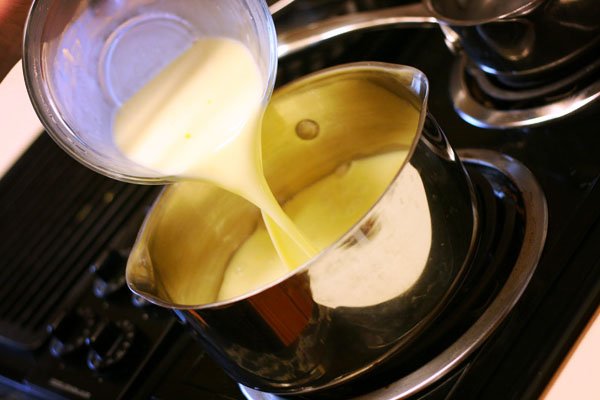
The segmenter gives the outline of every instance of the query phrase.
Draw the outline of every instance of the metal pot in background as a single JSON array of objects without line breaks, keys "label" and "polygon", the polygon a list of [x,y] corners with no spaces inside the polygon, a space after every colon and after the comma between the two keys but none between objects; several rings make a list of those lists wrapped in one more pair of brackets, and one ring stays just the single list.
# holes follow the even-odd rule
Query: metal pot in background
[{"label": "metal pot in background", "polygon": [[440,22],[447,25],[459,35],[461,44],[470,59],[486,72],[502,78],[521,78],[531,84],[535,84],[537,80],[579,61],[587,56],[596,57],[592,52],[597,50],[600,39],[600,8],[596,1],[528,0],[511,0],[507,1],[487,0],[423,0],[427,8]]},{"label": "metal pot in background", "polygon": [[279,56],[289,54],[319,43],[330,38],[356,31],[394,26],[400,28],[440,26],[450,41],[462,47],[472,61],[486,72],[502,78],[535,84],[539,80],[579,62],[584,63],[596,55],[600,40],[600,8],[595,0],[564,1],[560,0],[423,0],[422,3],[405,4],[381,9],[350,14],[319,21],[299,29],[279,32]]},{"label": "metal pot in background", "polygon": [[[474,192],[463,166],[427,110],[428,83],[424,75],[413,68],[379,63],[360,63],[337,67],[305,77],[277,90],[266,112],[263,125],[263,149],[265,173],[275,195],[282,202],[353,160],[398,149],[407,151],[406,161],[379,200],[349,231],[305,265],[244,295],[218,302],[217,297],[229,260],[258,224],[260,215],[257,209],[241,198],[206,183],[179,183],[165,190],[149,214],[131,254],[126,275],[130,289],[154,303],[176,310],[191,326],[208,351],[235,380],[246,386],[276,393],[307,393],[344,383],[401,354],[439,314],[460,285],[476,240],[477,216]],[[410,124],[403,110],[406,105],[416,110]],[[369,91],[357,90],[361,82],[369,82]],[[411,99],[409,103],[398,103],[394,98]],[[406,137],[406,123],[413,129]]]}]

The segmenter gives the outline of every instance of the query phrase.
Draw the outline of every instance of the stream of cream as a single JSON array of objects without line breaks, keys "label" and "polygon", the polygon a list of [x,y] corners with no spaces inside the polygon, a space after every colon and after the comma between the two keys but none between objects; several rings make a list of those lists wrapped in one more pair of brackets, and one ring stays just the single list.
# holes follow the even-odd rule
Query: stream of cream
[{"label": "stream of cream", "polygon": [[[316,253],[313,246],[289,219],[274,197],[264,177],[262,165],[260,132],[264,103],[265,82],[250,51],[240,42],[225,38],[207,38],[197,40],[188,50],[163,70],[121,107],[114,120],[114,139],[119,149],[130,159],[164,176],[184,180],[206,180],[245,198],[261,209],[267,227],[277,238],[279,256],[290,269],[303,263]],[[293,250],[296,245],[301,251]]]}]

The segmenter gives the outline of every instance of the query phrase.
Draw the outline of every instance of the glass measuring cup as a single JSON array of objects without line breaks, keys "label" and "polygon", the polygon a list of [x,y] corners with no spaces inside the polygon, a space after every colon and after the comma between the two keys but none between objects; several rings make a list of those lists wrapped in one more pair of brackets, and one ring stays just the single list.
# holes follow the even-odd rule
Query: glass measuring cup
[{"label": "glass measuring cup", "polygon": [[277,65],[277,40],[274,25],[266,3],[261,0],[147,0],[72,1],[67,3],[55,0],[39,0],[34,2],[26,27],[23,63],[27,87],[35,109],[50,136],[69,154],[87,167],[112,178],[135,183],[158,183],[176,180],[131,161],[120,152],[113,139],[113,119],[122,104],[160,71],[192,45],[195,40],[205,37],[225,37],[239,41],[249,49],[259,68],[264,82],[263,101],[265,105],[272,93]]}]

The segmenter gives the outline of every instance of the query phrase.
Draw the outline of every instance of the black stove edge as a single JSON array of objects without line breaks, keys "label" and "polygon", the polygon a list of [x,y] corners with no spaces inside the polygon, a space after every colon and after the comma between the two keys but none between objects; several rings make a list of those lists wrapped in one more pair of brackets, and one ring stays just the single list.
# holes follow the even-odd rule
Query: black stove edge
[{"label": "black stove edge", "polygon": [[[493,338],[484,346],[470,367],[475,370],[480,369],[479,373],[472,375],[464,380],[461,390],[456,393],[457,398],[508,399],[503,393],[506,387],[512,387],[511,399],[537,399],[544,391],[568,353],[600,304],[600,206],[600,183],[597,179],[586,200],[581,205],[561,237],[545,250],[540,263],[554,264],[563,268],[545,269],[532,279],[531,286],[517,305],[511,316]],[[574,291],[573,284],[585,282]],[[524,375],[529,376],[529,380],[518,379]],[[494,369],[489,370],[489,365],[496,365]],[[564,297],[567,291],[570,298]]]}]

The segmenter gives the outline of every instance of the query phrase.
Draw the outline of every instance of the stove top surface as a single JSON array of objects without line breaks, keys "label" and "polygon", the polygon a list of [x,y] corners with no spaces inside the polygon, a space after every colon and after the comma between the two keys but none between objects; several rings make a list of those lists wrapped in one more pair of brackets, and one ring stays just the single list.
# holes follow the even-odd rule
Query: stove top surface
[{"label": "stove top surface", "polygon": [[[43,135],[0,182],[0,254],[3,260],[0,271],[0,337],[0,383],[26,396],[49,398],[194,398],[243,399],[239,389],[205,354],[189,332],[168,313],[148,305],[128,293],[121,285],[99,297],[92,289],[103,283],[118,284],[120,278],[109,265],[103,274],[90,274],[88,268],[108,250],[126,251],[145,211],[159,189],[118,183],[88,171],[64,155],[47,137]],[[473,148],[494,150],[519,160],[533,173],[545,194],[548,207],[548,235],[541,261],[526,290],[499,329],[459,368],[439,384],[413,397],[418,398],[532,398],[539,395],[600,302],[600,160],[600,109],[595,103],[565,118],[538,126],[503,130],[477,128],[464,122],[453,108],[449,93],[451,69],[456,60],[449,52],[438,29],[402,29],[353,34],[283,59],[280,63],[279,84],[324,67],[355,61],[384,61],[410,65],[423,70],[431,82],[430,109],[455,149]],[[123,326],[123,320],[135,325],[134,349],[119,368],[91,371],[86,361],[94,347],[81,346],[69,355],[57,358],[48,351],[53,338],[77,343],[81,333],[62,335],[60,327],[68,314],[83,310],[92,312],[96,318]],[[110,328],[98,333],[110,335]]]}]

